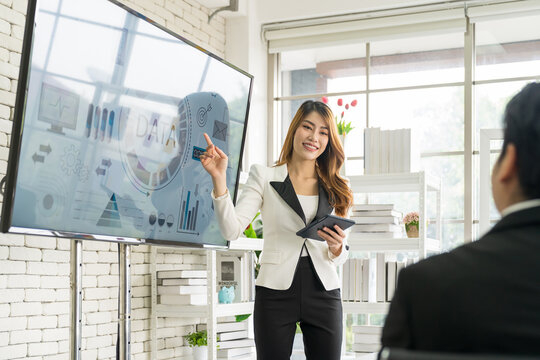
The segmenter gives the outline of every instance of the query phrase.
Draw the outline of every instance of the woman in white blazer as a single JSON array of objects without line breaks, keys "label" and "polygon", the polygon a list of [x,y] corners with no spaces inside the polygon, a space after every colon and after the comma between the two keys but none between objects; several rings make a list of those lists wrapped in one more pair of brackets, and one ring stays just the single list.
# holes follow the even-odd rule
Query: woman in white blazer
[{"label": "woman in white blazer", "polygon": [[213,144],[209,136],[205,134],[208,146],[201,158],[202,165],[212,177],[214,188],[212,194],[215,211],[222,235],[229,240],[238,239],[259,209],[264,223],[264,246],[261,256],[261,266],[256,283],[256,293],[254,314],[255,340],[258,360],[284,360],[290,358],[297,321],[302,329],[306,356],[308,360],[339,360],[341,353],[342,331],[342,307],[336,266],[343,264],[349,255],[345,232],[337,226],[332,230],[326,228],[318,233],[326,242],[298,237],[295,232],[330,212],[345,217],[352,203],[352,193],[345,179],[338,174],[344,160],[344,153],[332,112],[328,106],[321,102],[307,101],[301,105],[292,121],[278,162],[274,167],[252,166],[246,183],[235,208],[226,186],[227,155]]}]

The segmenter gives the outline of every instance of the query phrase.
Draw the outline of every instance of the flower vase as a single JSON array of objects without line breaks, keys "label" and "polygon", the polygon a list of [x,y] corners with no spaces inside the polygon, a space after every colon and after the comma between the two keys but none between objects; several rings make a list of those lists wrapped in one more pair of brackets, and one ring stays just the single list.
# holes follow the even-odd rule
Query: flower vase
[{"label": "flower vase", "polygon": [[196,346],[194,347],[193,348],[193,356],[194,360],[207,360],[208,358],[208,346]]},{"label": "flower vase", "polygon": [[[343,164],[340,170],[340,175],[343,177],[347,176],[346,175],[346,155],[345,155]],[[339,137],[341,141],[344,152],[345,152],[345,148],[346,134],[340,134]]]},{"label": "flower vase", "polygon": [[411,226],[406,226],[406,231],[408,239],[409,238],[417,238],[419,237],[419,233],[418,226],[416,225],[409,225]]}]

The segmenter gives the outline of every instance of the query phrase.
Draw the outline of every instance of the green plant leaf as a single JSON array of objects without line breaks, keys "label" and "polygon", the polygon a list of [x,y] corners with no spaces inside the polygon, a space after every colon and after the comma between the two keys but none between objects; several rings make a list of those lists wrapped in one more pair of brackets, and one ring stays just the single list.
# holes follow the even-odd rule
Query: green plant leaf
[{"label": "green plant leaf", "polygon": [[186,339],[190,347],[199,346],[206,346],[207,344],[207,334],[206,330],[201,330],[203,331],[193,332],[183,337],[186,338]]},{"label": "green plant leaf", "polygon": [[250,224],[248,228],[244,231],[244,235],[248,238],[257,238],[257,235],[253,228],[251,224]]},{"label": "green plant leaf", "polygon": [[236,322],[240,322],[245,320],[249,318],[252,315],[250,314],[245,314],[241,315],[236,315]]}]

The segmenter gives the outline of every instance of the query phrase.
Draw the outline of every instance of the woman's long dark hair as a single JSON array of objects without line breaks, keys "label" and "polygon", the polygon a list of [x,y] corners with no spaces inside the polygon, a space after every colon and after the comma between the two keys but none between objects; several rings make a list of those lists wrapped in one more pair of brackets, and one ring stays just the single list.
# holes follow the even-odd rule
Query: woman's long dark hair
[{"label": "woman's long dark hair", "polygon": [[352,204],[353,200],[353,194],[345,179],[340,176],[339,172],[344,162],[345,157],[343,147],[338,135],[337,126],[331,109],[325,104],[321,102],[308,100],[300,106],[291,122],[279,159],[276,166],[291,163],[293,152],[293,142],[295,133],[298,128],[307,115],[315,111],[323,118],[328,128],[328,143],[326,149],[316,160],[316,170],[324,188],[328,192],[330,204],[335,208],[335,213],[339,216],[345,216]]}]

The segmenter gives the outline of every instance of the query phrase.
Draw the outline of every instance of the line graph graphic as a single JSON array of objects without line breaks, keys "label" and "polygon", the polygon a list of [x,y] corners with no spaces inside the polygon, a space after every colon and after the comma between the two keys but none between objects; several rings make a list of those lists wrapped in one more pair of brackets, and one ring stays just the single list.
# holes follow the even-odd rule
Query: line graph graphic
[{"label": "line graph graphic", "polygon": [[79,106],[79,95],[78,95],[67,90],[44,82],[42,85],[38,116],[38,120],[51,124],[50,131],[64,135],[62,128],[76,129]]}]

